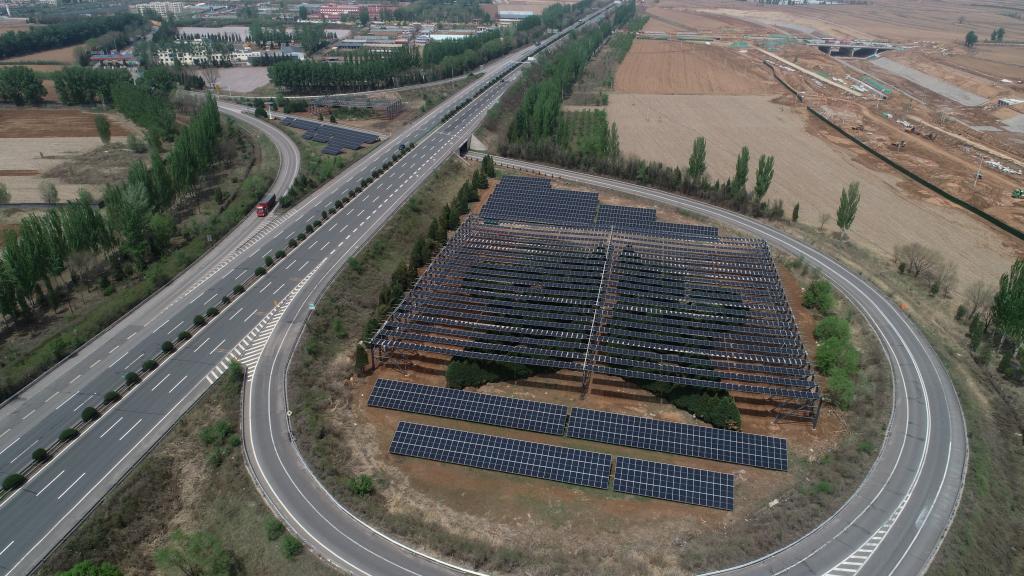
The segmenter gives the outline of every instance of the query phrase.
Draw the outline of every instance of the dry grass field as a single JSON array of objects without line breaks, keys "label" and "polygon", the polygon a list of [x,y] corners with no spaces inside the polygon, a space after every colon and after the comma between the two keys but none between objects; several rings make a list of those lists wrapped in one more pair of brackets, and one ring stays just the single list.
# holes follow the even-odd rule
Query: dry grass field
[{"label": "dry grass field", "polygon": [[760,67],[752,60],[730,50],[702,44],[653,40],[637,40],[616,72],[614,85],[617,92],[659,94],[769,94],[774,88],[770,75],[764,67]]},{"label": "dry grass field", "polygon": [[6,59],[0,62],[6,63],[29,62],[41,62],[65,64],[74,64],[76,61],[74,53],[76,48],[86,46],[83,44],[33,53]]},{"label": "dry grass field", "polygon": [[[75,198],[80,187],[96,190],[96,183],[91,180],[83,181],[75,175],[73,164],[85,154],[101,146],[92,114],[75,109],[58,109],[16,108],[0,110],[0,181],[6,185],[12,197],[12,202],[40,202],[39,187],[43,180],[54,182],[61,200]],[[111,143],[122,143],[136,128],[116,114],[110,113],[106,115],[111,124]],[[104,165],[107,156],[118,156],[117,152],[89,156],[86,169]],[[48,171],[62,169],[60,179],[43,177]]]},{"label": "dry grass field", "polygon": [[609,117],[617,124],[622,152],[685,167],[693,139],[702,135],[708,140],[708,161],[711,177],[725,179],[733,173],[736,155],[742,146],[748,146],[754,159],[761,153],[775,155],[775,177],[767,199],[782,198],[788,211],[796,201],[801,204],[801,221],[817,225],[819,214],[834,214],[842,186],[852,181],[860,182],[862,197],[859,213],[851,231],[851,240],[887,258],[895,246],[916,241],[934,247],[956,263],[964,285],[977,278],[994,283],[1019,254],[1024,254],[1024,245],[912,183],[830,131],[801,110],[773,102],[769,96],[680,96],[624,94],[610,94]]}]

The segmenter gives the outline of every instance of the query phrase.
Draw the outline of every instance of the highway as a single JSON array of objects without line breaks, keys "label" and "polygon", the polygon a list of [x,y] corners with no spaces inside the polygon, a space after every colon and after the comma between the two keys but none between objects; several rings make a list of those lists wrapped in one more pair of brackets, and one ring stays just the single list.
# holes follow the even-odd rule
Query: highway
[{"label": "highway", "polygon": [[[19,472],[30,462],[32,450],[51,445],[61,430],[76,422],[83,407],[99,405],[105,392],[118,387],[128,371],[139,371],[143,360],[158,356],[161,344],[192,325],[192,318],[219,302],[263,264],[264,257],[282,249],[312,222],[399,150],[400,144],[414,142],[418,145],[258,279],[104,415],[24,485],[0,503],[0,574],[27,574],[150,449],[225,369],[229,358],[254,361],[286,307],[305,286],[323,286],[454,149],[458,147],[511,83],[498,82],[439,127],[442,117],[498,75],[511,70],[540,47],[528,46],[489,65],[484,75],[370,152],[312,195],[285,212],[279,210],[266,219],[247,218],[194,265],[97,337],[0,407],[0,474]],[[270,136],[281,157],[281,167],[272,189],[280,196],[288,190],[299,169],[299,151],[282,131],[250,116],[234,105],[221,103],[222,112]],[[583,23],[579,23],[541,43],[543,48]]]}]

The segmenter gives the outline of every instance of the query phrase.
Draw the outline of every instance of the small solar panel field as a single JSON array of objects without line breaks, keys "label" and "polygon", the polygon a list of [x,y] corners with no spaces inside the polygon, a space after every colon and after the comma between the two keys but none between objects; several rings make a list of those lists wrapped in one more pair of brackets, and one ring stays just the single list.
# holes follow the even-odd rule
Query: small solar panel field
[{"label": "small solar panel field", "polygon": [[659,462],[622,457],[617,457],[615,466],[614,491],[619,492],[732,511],[734,504],[734,475],[672,465]]},{"label": "small solar panel field", "polygon": [[378,135],[335,125],[312,121],[290,116],[282,116],[281,121],[284,125],[305,131],[302,138],[327,145],[322,150],[323,154],[340,155],[345,149],[352,150],[357,150],[368,144],[381,140]]},{"label": "small solar panel field", "polygon": [[611,469],[611,455],[550,445],[407,422],[402,421],[399,425],[390,446],[390,453],[415,457],[571,484],[602,489],[608,488]]},{"label": "small solar panel field", "polygon": [[556,435],[564,435],[567,408],[561,405],[522,400],[499,396],[398,381],[380,379],[375,385],[368,402],[369,406],[442,417]]}]

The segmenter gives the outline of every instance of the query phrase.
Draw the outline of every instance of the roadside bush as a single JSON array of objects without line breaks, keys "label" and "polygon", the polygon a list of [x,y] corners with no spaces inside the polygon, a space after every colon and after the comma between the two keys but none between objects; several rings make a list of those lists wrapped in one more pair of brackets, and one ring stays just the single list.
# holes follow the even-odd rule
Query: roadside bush
[{"label": "roadside bush", "polygon": [[149,359],[144,361],[142,366],[143,370],[148,371],[154,370],[158,365],[157,360]]},{"label": "roadside bush", "polygon": [[281,522],[276,518],[271,516],[266,519],[265,523],[265,527],[267,538],[270,542],[276,540],[285,532],[285,528],[282,522]]},{"label": "roadside bush", "polygon": [[834,338],[845,341],[849,340],[850,336],[850,328],[849,324],[846,320],[834,315],[823,318],[817,325],[814,330],[814,337],[818,342]]},{"label": "roadside bush", "polygon": [[322,210],[321,213],[321,218],[322,220],[326,220],[328,216],[328,214],[326,210]]},{"label": "roadside bush", "polygon": [[294,239],[289,239],[288,244],[289,247],[292,248],[296,247],[298,243],[298,241],[297,240],[293,238]]},{"label": "roadside bush", "polygon": [[833,293],[831,284],[824,280],[820,279],[811,282],[809,286],[805,289],[803,296],[803,303],[804,307],[817,310],[821,313],[826,315],[830,313],[835,304],[835,297]]},{"label": "roadside bush", "polygon": [[219,314],[219,310],[215,307],[209,307],[206,311],[206,315],[209,317],[213,317]]},{"label": "roadside bush", "polygon": [[190,332],[188,331],[183,331],[178,334],[178,340],[180,341],[184,341],[190,339],[192,336]]},{"label": "roadside bush", "polygon": [[353,477],[348,481],[348,488],[351,493],[357,495],[368,495],[374,493],[374,486],[372,478],[366,474]]},{"label": "roadside bush", "polygon": [[303,543],[297,538],[290,534],[285,534],[281,542],[281,550],[285,557],[290,559],[299,555],[303,549]]},{"label": "roadside bush", "polygon": [[286,252],[283,250],[277,250],[275,254],[275,258],[278,259],[284,258],[286,256]]},{"label": "roadside bush", "polygon": [[104,403],[108,404],[116,402],[121,399],[121,395],[116,391],[112,390],[105,393],[103,399]]},{"label": "roadside bush", "polygon": [[67,442],[76,438],[81,434],[77,429],[71,428],[66,428],[59,433],[58,439],[63,442]]},{"label": "roadside bush", "polygon": [[311,224],[307,224],[305,228],[305,234],[309,234],[313,233],[314,229],[313,225]]},{"label": "roadside bush", "polygon": [[49,454],[45,448],[38,448],[33,451],[31,456],[34,462],[39,463],[43,463],[49,458]]},{"label": "roadside bush", "polygon": [[849,341],[836,338],[831,338],[818,343],[815,360],[817,367],[820,372],[830,377],[840,373],[850,375],[856,374],[860,360],[860,354]]},{"label": "roadside bush", "polygon": [[258,277],[260,277],[266,274],[266,269],[262,267],[259,267],[255,269],[254,274]]},{"label": "roadside bush", "polygon": [[267,255],[264,258],[264,262],[265,266],[269,268],[273,265],[274,261],[272,257],[273,256]]},{"label": "roadside bush", "polygon": [[4,478],[2,486],[4,490],[12,490],[16,489],[24,484],[27,480],[25,477],[19,474],[11,474]]},{"label": "roadside bush", "polygon": [[827,387],[829,391],[832,402],[843,411],[848,410],[852,403],[854,392],[854,381],[848,374],[840,372],[828,377]]},{"label": "roadside bush", "polygon": [[175,348],[174,344],[170,341],[164,341],[161,345],[161,350],[166,353],[174,352]]},{"label": "roadside bush", "polygon": [[193,320],[194,325],[198,327],[201,326],[205,325],[207,323],[206,318],[202,315],[196,315]]},{"label": "roadside bush", "polygon": [[225,305],[229,304],[231,301],[231,300],[229,296],[223,296],[221,302]]},{"label": "roadside bush", "polygon": [[334,206],[336,209],[340,209],[344,204],[342,200],[335,200],[334,202]]},{"label": "roadside bush", "polygon": [[319,220],[315,220],[312,224],[314,228],[319,228],[322,224],[321,220],[317,219]]},{"label": "roadside bush", "polygon": [[304,233],[299,233],[297,236],[297,238],[299,242],[304,241],[307,237],[308,236]]},{"label": "roadside bush", "polygon": [[124,379],[126,383],[130,386],[134,385],[140,382],[141,380],[140,376],[134,372],[129,372],[124,375]]},{"label": "roadside bush", "polygon": [[99,416],[99,412],[95,408],[90,406],[85,408],[82,412],[81,415],[83,422],[90,422],[96,420]]}]

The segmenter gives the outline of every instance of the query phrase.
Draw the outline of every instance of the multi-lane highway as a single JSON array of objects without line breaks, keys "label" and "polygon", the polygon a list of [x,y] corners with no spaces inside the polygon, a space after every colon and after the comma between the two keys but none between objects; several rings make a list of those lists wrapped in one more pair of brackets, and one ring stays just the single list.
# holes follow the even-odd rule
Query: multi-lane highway
[{"label": "multi-lane highway", "polygon": [[[537,46],[526,47],[488,66],[484,75],[384,143],[294,208],[261,221],[250,217],[185,273],[0,408],[0,475],[22,470],[35,448],[49,446],[61,431],[75,422],[83,407],[99,404],[104,393],[119,386],[126,372],[139,370],[143,361],[158,355],[162,341],[170,340],[245,279],[270,255],[283,247],[394,154],[402,143],[417,142],[413,149],[261,277],[110,410],[23,486],[0,504],[0,574],[26,574],[57,544],[198,398],[234,356],[249,363],[258,358],[263,345],[294,296],[308,286],[322,287],[430,174],[461,143],[510,84],[499,81],[442,125],[440,119],[499,75],[512,70],[530,54],[561,38],[567,30]],[[273,189],[280,196],[288,189],[299,168],[298,150],[284,133],[243,113],[241,109],[224,102],[221,110],[270,136],[283,160]]]}]

